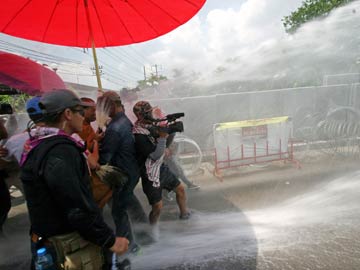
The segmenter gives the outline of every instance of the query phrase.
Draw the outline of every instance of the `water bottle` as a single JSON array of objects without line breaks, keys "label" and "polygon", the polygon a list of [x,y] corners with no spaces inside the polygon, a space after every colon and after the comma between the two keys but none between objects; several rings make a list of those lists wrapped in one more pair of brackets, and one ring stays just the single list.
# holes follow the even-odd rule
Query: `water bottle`
[{"label": "water bottle", "polygon": [[37,250],[37,257],[35,261],[35,269],[38,270],[56,270],[51,254],[48,253],[46,248],[41,248]]}]

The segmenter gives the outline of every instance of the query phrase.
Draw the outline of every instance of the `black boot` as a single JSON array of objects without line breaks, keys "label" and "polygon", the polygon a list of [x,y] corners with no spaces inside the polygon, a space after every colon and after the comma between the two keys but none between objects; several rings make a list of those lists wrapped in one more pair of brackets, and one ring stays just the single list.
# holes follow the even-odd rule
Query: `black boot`
[{"label": "black boot", "polygon": [[129,259],[125,259],[121,262],[117,262],[116,265],[116,269],[119,270],[131,270],[131,263]]}]

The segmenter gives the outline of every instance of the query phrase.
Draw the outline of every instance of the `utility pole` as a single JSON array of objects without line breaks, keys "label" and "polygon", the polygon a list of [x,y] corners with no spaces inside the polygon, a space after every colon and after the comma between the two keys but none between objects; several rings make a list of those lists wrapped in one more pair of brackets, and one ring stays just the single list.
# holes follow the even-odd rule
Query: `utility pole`
[{"label": "utility pole", "polygon": [[155,69],[155,74],[156,78],[159,78],[161,70],[162,70],[162,66],[157,64],[156,64],[152,66],[151,67],[152,71],[154,67]]},{"label": "utility pole", "polygon": [[159,65],[155,64],[155,74],[158,79],[158,66]]},{"label": "utility pole", "polygon": [[[159,79],[162,68],[162,66],[157,64],[153,65],[151,65],[150,68],[150,77],[148,78],[151,78],[155,77],[158,80]],[[147,77],[146,66],[144,64],[143,68],[144,80],[145,81],[148,79]],[[149,68],[148,69],[149,71]],[[156,72],[153,72],[154,71]]]},{"label": "utility pole", "polygon": [[[104,74],[103,70],[103,66],[99,65],[101,66],[98,66],[99,70],[99,74],[100,76]],[[94,67],[89,68],[92,70],[93,76],[96,76],[96,68]]]}]

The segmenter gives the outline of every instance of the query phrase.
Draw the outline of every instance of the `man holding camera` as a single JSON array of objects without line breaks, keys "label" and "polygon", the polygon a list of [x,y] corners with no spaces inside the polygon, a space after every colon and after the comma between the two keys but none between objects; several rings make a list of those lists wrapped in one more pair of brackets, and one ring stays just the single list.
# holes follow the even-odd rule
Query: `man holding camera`
[{"label": "man holding camera", "polygon": [[169,169],[163,162],[164,160],[166,145],[169,134],[169,130],[165,128],[164,129],[158,128],[154,133],[153,117],[151,116],[153,108],[147,101],[139,101],[133,106],[133,111],[137,118],[136,122],[133,129],[138,162],[140,167],[140,173],[142,180],[142,184],[143,190],[152,208],[149,217],[150,224],[155,224],[158,222],[163,204],[162,203],[162,189],[175,192],[177,202],[180,212],[180,219],[189,219],[190,215],[186,205],[186,196],[184,187],[174,174]]}]

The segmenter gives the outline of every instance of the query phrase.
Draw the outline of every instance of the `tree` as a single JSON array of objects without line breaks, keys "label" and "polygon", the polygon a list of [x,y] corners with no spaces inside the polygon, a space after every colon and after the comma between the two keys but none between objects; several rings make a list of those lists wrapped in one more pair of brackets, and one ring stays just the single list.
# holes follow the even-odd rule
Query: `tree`
[{"label": "tree", "polygon": [[287,33],[293,33],[303,24],[316,18],[320,18],[325,17],[335,8],[353,1],[355,0],[305,0],[299,8],[288,16],[285,16],[282,20],[284,26]]},{"label": "tree", "polygon": [[137,97],[137,92],[141,91],[140,90],[140,88],[138,87],[131,89],[125,87],[120,90],[120,94],[121,100],[127,102],[136,101],[138,96]]},{"label": "tree", "polygon": [[0,103],[9,103],[12,107],[15,112],[24,112],[25,110],[25,106],[26,102],[30,97],[29,95],[22,93],[23,94],[15,95],[0,95]]},{"label": "tree", "polygon": [[148,86],[158,85],[160,81],[165,80],[167,80],[167,77],[162,75],[158,76],[157,76],[153,74],[148,78],[146,80],[142,80],[138,81],[138,83],[137,87],[141,88],[150,87]]}]

